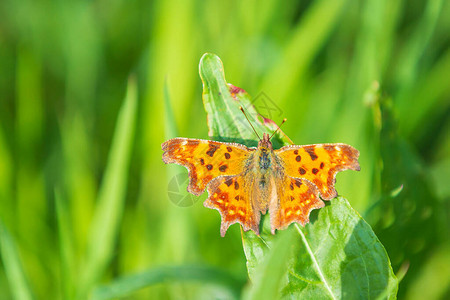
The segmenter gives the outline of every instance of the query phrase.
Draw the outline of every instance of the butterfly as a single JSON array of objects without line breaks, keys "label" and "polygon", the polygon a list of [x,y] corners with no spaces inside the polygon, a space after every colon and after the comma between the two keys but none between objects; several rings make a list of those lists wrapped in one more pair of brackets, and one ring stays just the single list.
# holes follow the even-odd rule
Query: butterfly
[{"label": "butterfly", "polygon": [[277,230],[285,229],[290,223],[297,222],[304,225],[309,222],[309,215],[312,210],[325,206],[322,200],[330,200],[338,195],[334,186],[337,172],[349,169],[360,171],[358,160],[359,151],[349,145],[338,143],[331,144],[291,145],[274,150],[268,134],[264,133],[256,148],[250,148],[240,144],[187,138],[174,138],[162,143],[163,160],[166,164],[173,163],[187,167],[189,174],[188,192],[198,196],[207,189],[209,198],[203,203],[205,207],[218,210],[221,215],[221,236],[223,237],[231,224],[240,223],[244,231],[253,230],[258,236],[261,215],[269,211],[272,235]]}]

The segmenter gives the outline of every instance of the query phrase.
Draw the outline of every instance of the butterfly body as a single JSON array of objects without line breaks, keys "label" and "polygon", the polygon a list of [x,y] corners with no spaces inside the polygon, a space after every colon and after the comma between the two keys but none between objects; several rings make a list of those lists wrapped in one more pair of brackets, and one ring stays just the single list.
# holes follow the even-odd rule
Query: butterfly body
[{"label": "butterfly body", "polygon": [[326,200],[334,198],[337,194],[334,188],[335,176],[337,172],[347,169],[359,170],[358,158],[359,152],[351,146],[343,144],[323,144],[300,146],[287,146],[274,151],[268,135],[264,134],[257,148],[249,148],[240,144],[181,138],[171,139],[162,144],[164,162],[180,164],[188,168],[190,181],[188,191],[198,196],[207,188],[209,196],[204,205],[209,208],[217,209],[220,213],[222,218],[220,235],[224,236],[227,229],[232,223],[240,223],[245,231],[252,229],[258,235],[261,214],[270,213],[272,234],[277,229],[283,229],[293,222],[298,222],[303,225],[308,222],[311,210],[322,207],[324,203],[319,196]]}]

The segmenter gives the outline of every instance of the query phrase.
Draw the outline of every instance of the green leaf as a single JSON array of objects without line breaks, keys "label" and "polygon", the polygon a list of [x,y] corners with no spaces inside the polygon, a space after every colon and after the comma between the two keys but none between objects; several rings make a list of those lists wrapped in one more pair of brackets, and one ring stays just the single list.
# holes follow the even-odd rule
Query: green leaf
[{"label": "green leaf", "polygon": [[236,298],[238,298],[239,293],[244,283],[236,279],[227,273],[212,267],[191,265],[192,266],[164,266],[155,268],[142,273],[132,275],[118,279],[110,284],[96,288],[93,293],[93,299],[97,300],[104,299],[109,299],[127,295],[140,289],[154,284],[170,282],[190,282],[195,281],[211,283],[224,287],[228,291]]},{"label": "green leaf", "polygon": [[[207,116],[210,137],[220,141],[226,141],[239,142],[248,146],[257,146],[256,135],[251,126],[239,108],[243,107],[249,119],[257,133],[260,137],[265,132],[273,132],[275,129],[271,122],[265,125],[262,116],[258,113],[253,104],[255,100],[252,100],[250,96],[245,90],[226,83],[224,72],[223,65],[219,57],[214,54],[206,53],[201,59],[199,68],[201,77],[203,84],[203,101]],[[272,141],[275,147],[287,143],[289,139],[278,132],[274,137]]]},{"label": "green leaf", "polygon": [[[336,299],[341,298],[396,298],[397,281],[393,273],[386,251],[369,226],[344,198],[336,198],[327,203],[326,207],[312,212],[310,222],[304,228],[296,224],[291,225],[289,230],[295,230],[296,234],[292,243],[294,250],[289,256],[279,249],[285,243],[279,240],[280,234],[270,235],[269,216],[262,217],[263,229],[258,237],[252,232],[243,232],[242,237],[249,275],[254,285],[248,296],[252,298],[257,295],[270,298],[274,295],[298,298]],[[208,118],[209,134],[215,139],[223,141],[237,141],[249,145],[255,145],[254,134],[243,115],[239,110],[239,106],[245,107],[257,132],[270,132],[274,128],[261,122],[248,94],[242,91],[233,96],[225,80],[223,66],[219,58],[212,54],[205,54],[200,63],[200,73],[204,84],[203,99]],[[287,139],[278,134],[273,140],[274,146],[286,144]],[[287,273],[279,271],[285,262],[287,262]],[[268,293],[269,288],[278,290]],[[277,266],[275,271],[268,266]],[[239,89],[232,87],[232,92]]]},{"label": "green leaf", "polygon": [[[223,66],[219,58],[213,54],[205,53],[201,59],[200,64],[200,74],[203,84],[203,101],[205,109],[208,115],[209,136],[224,140],[231,141],[239,139],[244,143],[255,143],[252,139],[255,135],[238,107],[242,106],[246,109],[248,117],[257,131],[263,133],[264,129],[260,123],[255,121],[256,114],[254,109],[241,104],[240,101],[233,97],[230,91],[230,87],[225,80]],[[236,94],[247,100],[244,90],[239,90]],[[242,138],[248,138],[244,142]]]}]

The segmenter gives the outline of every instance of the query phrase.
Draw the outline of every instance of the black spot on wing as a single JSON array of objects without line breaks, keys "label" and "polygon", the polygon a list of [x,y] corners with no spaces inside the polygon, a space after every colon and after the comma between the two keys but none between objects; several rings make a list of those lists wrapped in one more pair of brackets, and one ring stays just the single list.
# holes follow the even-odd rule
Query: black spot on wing
[{"label": "black spot on wing", "polygon": [[216,151],[220,146],[219,145],[209,144],[209,148],[207,152],[206,153],[208,156],[213,157],[213,156]]},{"label": "black spot on wing", "polygon": [[315,154],[314,149],[315,148],[307,148],[309,149],[305,149],[305,150],[310,156],[313,161],[317,159],[319,157]]}]

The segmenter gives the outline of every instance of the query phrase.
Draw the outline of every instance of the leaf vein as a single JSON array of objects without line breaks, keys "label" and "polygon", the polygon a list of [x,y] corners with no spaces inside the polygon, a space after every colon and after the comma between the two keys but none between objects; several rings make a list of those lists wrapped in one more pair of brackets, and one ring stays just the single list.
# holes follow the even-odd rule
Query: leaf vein
[{"label": "leaf vein", "polygon": [[302,231],[300,229],[297,223],[295,226],[303,241],[307,250],[310,255],[313,262],[319,274],[319,275],[323,282],[325,286],[325,287],[330,294],[332,298],[332,299],[336,299],[336,298],[331,289],[323,273],[322,272],[320,267],[311,248],[310,247],[308,242]]}]

